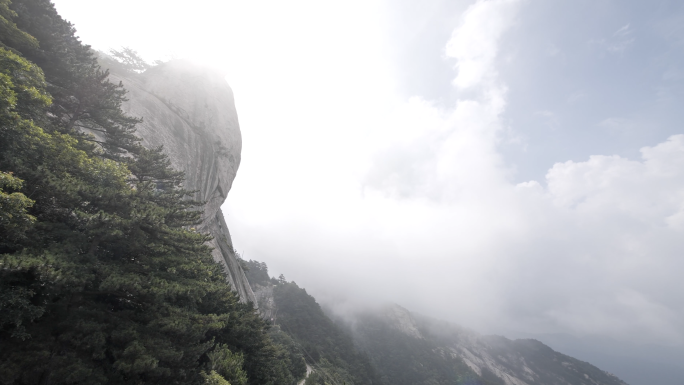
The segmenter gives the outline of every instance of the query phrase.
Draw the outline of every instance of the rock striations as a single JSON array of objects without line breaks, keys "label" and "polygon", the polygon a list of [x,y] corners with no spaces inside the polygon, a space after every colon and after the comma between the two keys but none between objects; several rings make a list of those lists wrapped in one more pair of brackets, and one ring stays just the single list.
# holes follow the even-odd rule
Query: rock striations
[{"label": "rock striations", "polygon": [[115,83],[122,81],[128,92],[123,110],[130,115],[143,118],[143,122],[137,125],[137,133],[143,140],[143,144],[148,147],[163,146],[174,167],[185,172],[186,178],[185,189],[196,190],[195,199],[206,202],[205,210],[199,230],[208,232],[215,238],[211,241],[214,259],[225,266],[228,280],[242,301],[257,303],[254,295],[234,252],[231,238],[220,207],[225,200],[234,180],[241,158],[241,135],[232,91],[222,75],[210,69],[200,67],[186,61],[174,60],[154,67],[141,74],[114,71],[110,76],[110,80]]},{"label": "rock striations", "polygon": [[[538,341],[529,339],[511,340],[501,336],[483,335],[447,322],[416,315],[397,305],[390,305],[379,311],[359,314],[353,323],[352,331],[356,343],[375,363],[382,370],[394,368],[384,373],[393,384],[426,383],[449,383],[449,371],[455,368],[462,374],[466,368],[478,376],[483,384],[510,385],[627,385],[617,377],[590,364],[557,352]],[[405,382],[403,378],[412,378],[413,382]],[[420,361],[420,366],[411,364]]]}]

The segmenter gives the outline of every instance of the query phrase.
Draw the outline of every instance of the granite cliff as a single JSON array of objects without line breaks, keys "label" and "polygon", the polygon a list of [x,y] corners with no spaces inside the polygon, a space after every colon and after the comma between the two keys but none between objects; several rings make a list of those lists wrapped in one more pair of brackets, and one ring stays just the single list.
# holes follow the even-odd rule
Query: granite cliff
[{"label": "granite cliff", "polygon": [[235,178],[241,157],[241,135],[232,91],[223,76],[216,71],[198,66],[184,60],[174,60],[154,67],[140,74],[113,68],[109,79],[115,83],[122,82],[128,91],[127,100],[122,109],[129,115],[143,118],[143,122],[137,125],[137,135],[141,137],[145,146],[152,147],[163,146],[175,169],[184,171],[186,176],[185,189],[196,191],[194,199],[206,202],[204,214],[198,230],[208,232],[213,236],[211,244],[214,259],[225,266],[229,283],[239,294],[241,301],[257,303],[256,299],[235,254],[230,234],[220,207],[225,200]]}]

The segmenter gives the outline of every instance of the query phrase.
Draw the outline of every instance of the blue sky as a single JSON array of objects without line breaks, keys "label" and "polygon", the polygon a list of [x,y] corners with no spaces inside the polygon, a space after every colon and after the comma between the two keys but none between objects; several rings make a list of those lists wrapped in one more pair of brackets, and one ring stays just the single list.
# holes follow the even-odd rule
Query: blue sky
[{"label": "blue sky", "polygon": [[[57,9],[76,26],[83,41],[103,51],[128,45],[149,59],[187,58],[223,71],[235,94],[243,138],[243,161],[224,209],[236,246],[246,257],[266,262],[274,275],[283,273],[323,301],[333,301],[342,309],[388,301],[485,332],[517,336],[536,336],[560,349],[624,377],[631,384],[676,384],[684,375],[675,368],[684,351],[684,236],[684,107],[684,3],[675,1],[539,0],[418,1],[195,1],[190,8],[186,2],[122,0],[105,11],[98,1],[56,0]],[[661,367],[650,365],[647,358],[658,356]]]},{"label": "blue sky", "polygon": [[[684,3],[673,1],[526,1],[515,25],[503,36],[497,65],[502,79],[509,89],[509,106],[503,117],[513,133],[500,146],[508,162],[516,166],[516,181],[542,180],[546,172],[556,161],[581,160],[595,154],[616,154],[638,159],[641,146],[657,144],[673,134],[681,133],[684,110],[680,106],[683,93],[684,67]],[[457,21],[455,16],[465,8],[459,2],[430,1],[420,4],[400,1],[395,7],[391,31],[404,43],[395,47],[394,57],[401,65],[402,91],[406,96],[418,95],[447,104],[452,103],[457,96],[449,81],[453,78],[453,62],[444,58],[444,45]]]},{"label": "blue sky", "polygon": [[517,28],[513,29],[503,53],[511,56],[511,62],[502,66],[503,77],[511,89],[510,108],[506,118],[523,138],[526,145],[508,148],[506,153],[519,167],[521,177],[538,174],[550,163],[567,159],[580,160],[594,154],[616,154],[636,158],[640,147],[655,144],[674,134],[681,133],[684,111],[681,107],[683,71],[683,45],[682,12],[684,3],[673,1],[652,2],[640,1],[578,1],[574,2],[538,2],[526,5]]}]

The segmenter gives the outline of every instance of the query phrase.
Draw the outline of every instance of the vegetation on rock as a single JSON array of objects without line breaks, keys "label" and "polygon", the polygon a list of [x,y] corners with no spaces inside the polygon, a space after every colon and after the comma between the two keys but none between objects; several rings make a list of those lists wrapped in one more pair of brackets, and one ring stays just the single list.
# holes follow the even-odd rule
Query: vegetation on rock
[{"label": "vegetation on rock", "polygon": [[291,371],[288,350],[270,338],[267,325],[249,304],[242,304],[226,282],[221,266],[215,263],[206,244],[210,237],[193,229],[201,215],[202,203],[189,200],[191,193],[183,189],[184,173],[173,170],[162,148],[145,149],[135,135],[136,118],[125,115],[120,108],[126,94],[122,84],[112,84],[89,47],[79,41],[71,24],[60,18],[50,0],[0,0],[0,240],[0,384],[293,384],[297,378]]},{"label": "vegetation on rock", "polygon": [[[306,384],[311,385],[342,384],[352,385],[371,384],[381,384],[380,380],[367,357],[357,350],[350,335],[333,322],[323,311],[315,299],[294,282],[288,282],[282,274],[278,279],[269,276],[266,263],[251,260],[247,261],[241,260],[246,268],[246,275],[256,292],[265,287],[272,289],[274,303],[277,310],[273,318],[274,324],[280,329],[296,344],[294,348],[298,348],[306,363],[314,368],[314,372],[307,378]],[[305,367],[300,368],[304,374]]]}]

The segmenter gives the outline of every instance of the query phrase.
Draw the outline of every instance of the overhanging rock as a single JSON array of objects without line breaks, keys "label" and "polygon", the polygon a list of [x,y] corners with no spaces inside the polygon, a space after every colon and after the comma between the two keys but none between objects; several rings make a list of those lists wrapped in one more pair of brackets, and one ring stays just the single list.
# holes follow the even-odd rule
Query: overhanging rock
[{"label": "overhanging rock", "polygon": [[214,237],[211,243],[214,259],[225,266],[229,283],[239,294],[241,301],[258,303],[234,252],[231,238],[220,207],[226,199],[240,163],[241,153],[241,135],[232,91],[222,75],[215,71],[197,66],[186,61],[176,60],[155,67],[141,74],[130,74],[112,73],[110,79],[113,83],[123,82],[129,100],[123,106],[123,110],[131,116],[143,118],[143,122],[137,125],[137,132],[146,147],[156,147],[162,144],[175,169],[184,171],[186,176],[184,187],[188,190],[198,190],[193,198],[206,202],[204,214],[198,230],[208,232]]}]

